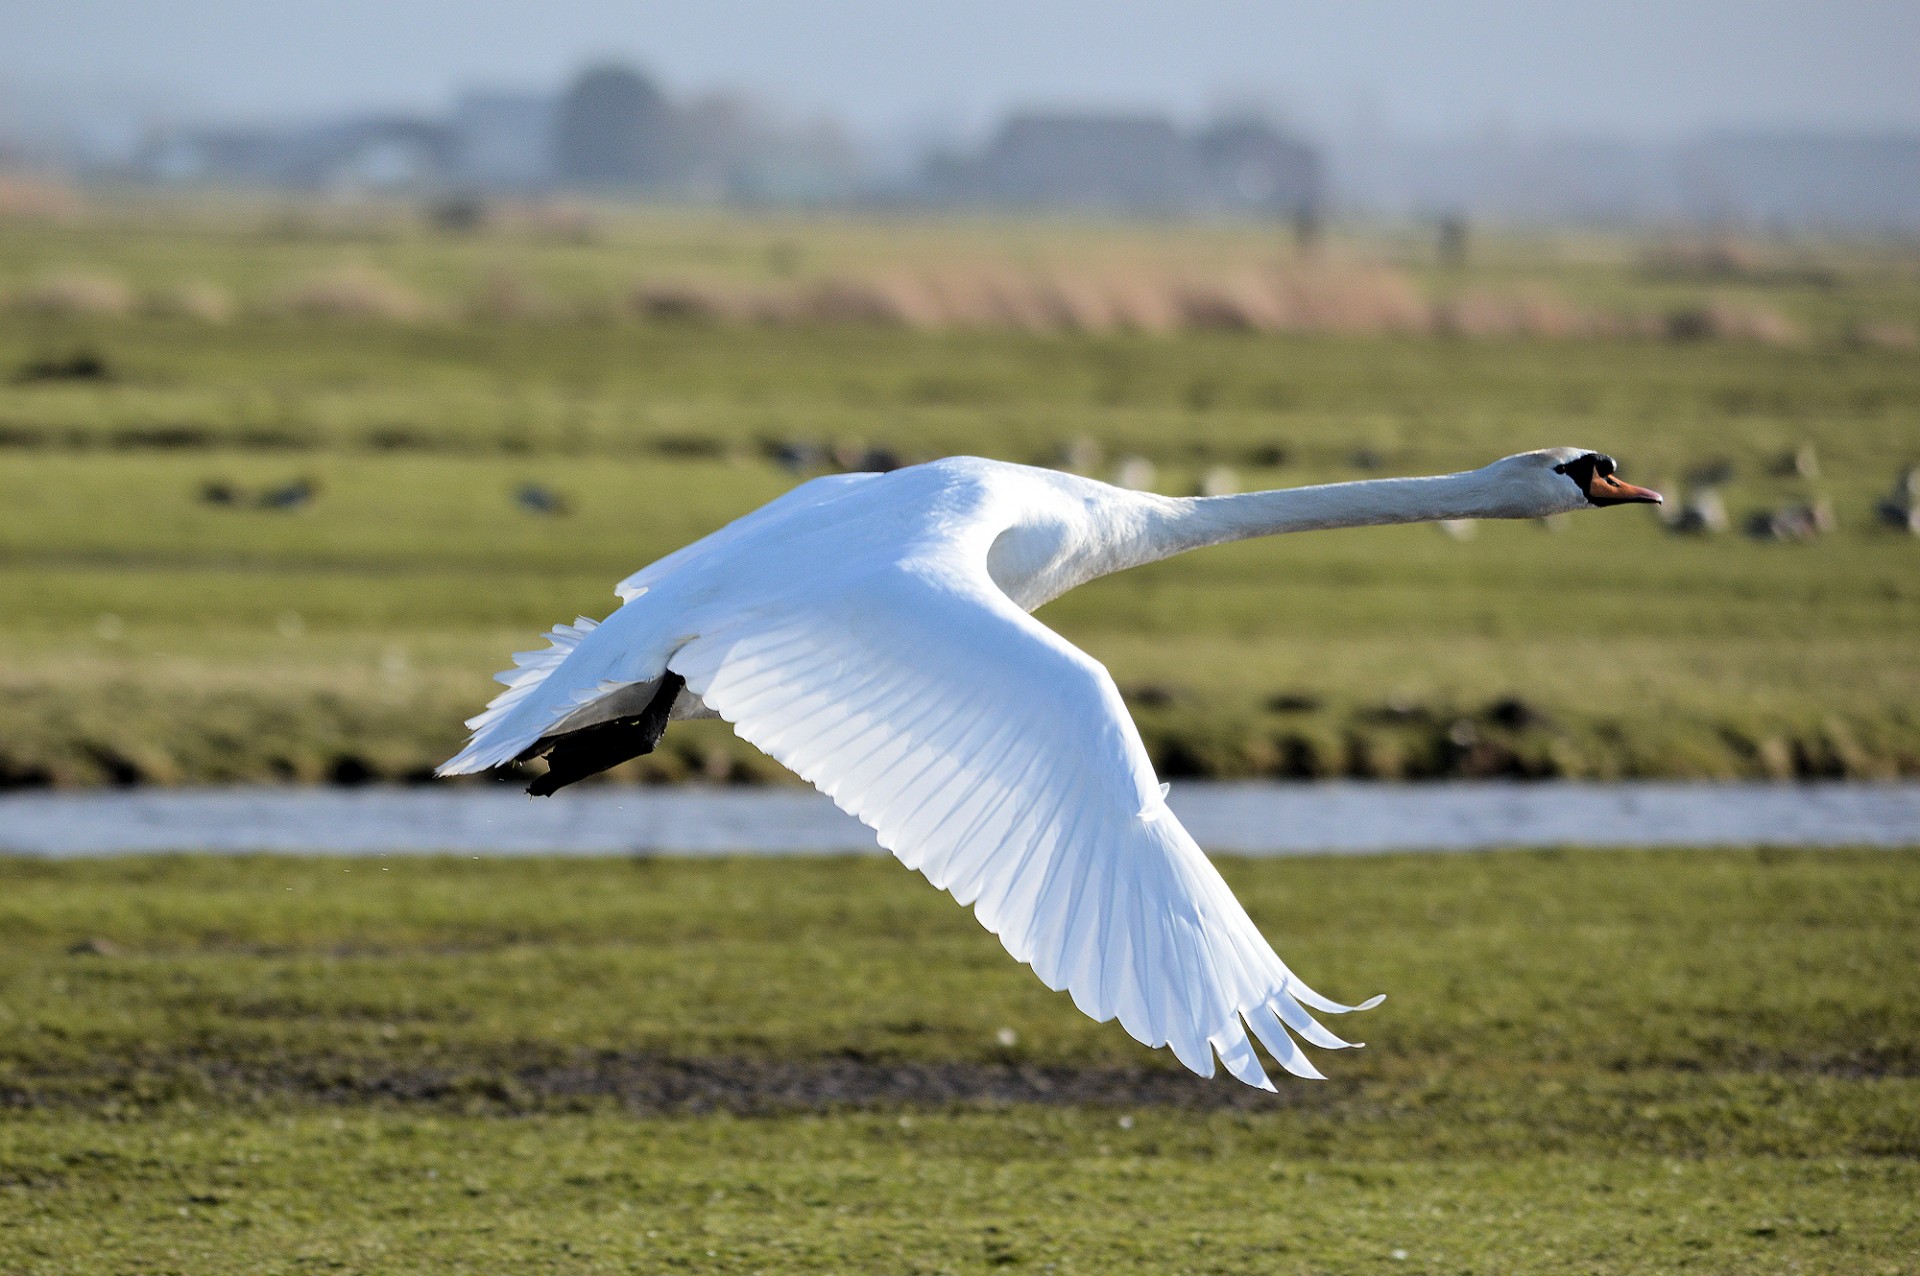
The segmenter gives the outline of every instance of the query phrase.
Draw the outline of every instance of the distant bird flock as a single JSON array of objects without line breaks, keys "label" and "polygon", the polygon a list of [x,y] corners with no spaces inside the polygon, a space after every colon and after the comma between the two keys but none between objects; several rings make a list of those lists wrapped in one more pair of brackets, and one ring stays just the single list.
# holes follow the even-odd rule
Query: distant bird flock
[{"label": "distant bird flock", "polygon": [[[1773,478],[1803,481],[1809,488],[1806,499],[1750,508],[1736,518],[1725,493],[1738,475],[1734,462],[1722,458],[1689,467],[1660,514],[1662,525],[1676,535],[1710,537],[1738,530],[1758,541],[1804,542],[1817,540],[1840,530],[1841,522],[1833,502],[1813,489],[1821,473],[1814,447],[1807,443],[1780,457],[1768,468]],[[780,440],[765,445],[768,458],[788,473],[805,476],[828,472],[889,472],[909,463],[897,450],[877,445]],[[304,475],[251,492],[221,477],[203,481],[197,497],[205,505],[286,512],[307,508],[321,495],[321,483]],[[1920,536],[1920,466],[1903,468],[1873,508],[1873,522],[1891,531]],[[572,497],[540,481],[527,480],[510,490],[510,503],[525,514],[561,519],[576,512]],[[1150,458],[1132,453],[1117,456],[1105,471],[1116,487],[1150,493],[1160,487],[1161,469]],[[1235,494],[1243,488],[1240,475],[1231,465],[1213,464],[1202,470],[1189,489],[1193,495],[1211,497]],[[1076,439],[1061,448],[1060,465],[1068,471],[1087,473],[1101,469],[1103,450],[1090,439]],[[1468,541],[1474,537],[1473,519],[1435,520],[1435,525],[1451,538]],[[1370,449],[1359,448],[1348,459],[1352,467],[1363,471],[1380,469],[1385,461]]]}]

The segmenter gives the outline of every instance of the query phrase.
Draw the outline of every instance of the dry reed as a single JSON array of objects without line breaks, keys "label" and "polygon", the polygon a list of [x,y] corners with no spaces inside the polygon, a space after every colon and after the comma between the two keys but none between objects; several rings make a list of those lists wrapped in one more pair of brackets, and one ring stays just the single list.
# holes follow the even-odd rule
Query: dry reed
[{"label": "dry reed", "polygon": [[1665,315],[1662,336],[1675,341],[1705,340],[1740,341],[1771,345],[1784,345],[1798,342],[1802,335],[1797,325],[1775,310],[1756,303],[1717,298],[1700,305],[1676,308]]},{"label": "dry reed", "polygon": [[42,276],[30,282],[11,298],[13,308],[24,312],[49,316],[121,317],[132,313],[136,307],[136,295],[125,282],[114,276],[94,271],[63,271]]},{"label": "dry reed", "polygon": [[0,175],[0,217],[27,219],[44,219],[70,217],[82,211],[83,201],[74,188],[59,180],[16,174]]},{"label": "dry reed", "polygon": [[229,291],[217,284],[204,280],[189,280],[150,292],[144,299],[143,311],[156,317],[190,319],[208,323],[224,323],[233,318],[237,311],[235,300]]},{"label": "dry reed", "polygon": [[[1540,286],[1513,290],[1467,289],[1430,302],[1406,273],[1384,265],[1324,258],[1208,275],[1142,266],[1110,265],[1103,269],[1022,271],[984,260],[929,270],[821,277],[787,284],[755,285],[675,278],[646,280],[597,300],[561,304],[518,275],[496,274],[465,300],[460,311],[478,320],[555,321],[631,316],[645,322],[786,325],[863,325],[923,332],[975,330],[1089,334],[1212,331],[1361,335],[1422,334],[1477,339],[1616,337],[1791,344],[1804,340],[1803,330],[1779,311],[1750,300],[1717,296],[1660,313],[1608,314],[1584,310]],[[235,314],[232,295],[208,281],[187,281],[140,297],[111,273],[74,270],[42,276],[6,299],[16,311],[49,315],[120,316],[136,312],[217,323]],[[303,277],[262,300],[261,311],[296,316],[415,322],[441,312],[419,293],[368,264],[347,262]],[[1906,350],[1915,344],[1914,330],[1897,322],[1856,323],[1843,335],[1856,344]]]},{"label": "dry reed", "polygon": [[1607,325],[1554,295],[1535,289],[1513,295],[1485,290],[1468,290],[1434,305],[1433,330],[1438,333],[1468,338],[1519,337],[1559,339],[1605,332]]},{"label": "dry reed", "polygon": [[1911,325],[1891,320],[1868,320],[1849,325],[1845,333],[1846,340],[1856,345],[1893,350],[1913,350],[1920,342],[1915,329]]},{"label": "dry reed", "polygon": [[420,295],[389,276],[366,264],[348,263],[310,274],[285,288],[270,303],[270,310],[307,317],[373,319],[410,323],[428,317],[432,310]]},{"label": "dry reed", "polygon": [[523,322],[549,320],[561,317],[565,312],[562,307],[538,287],[519,274],[505,271],[494,271],[466,300],[464,310],[473,319],[509,322]]},{"label": "dry reed", "polygon": [[745,290],[728,288],[713,284],[683,281],[665,281],[637,284],[626,296],[627,307],[636,317],[646,320],[697,322],[743,322],[754,318],[757,312],[754,300]]}]

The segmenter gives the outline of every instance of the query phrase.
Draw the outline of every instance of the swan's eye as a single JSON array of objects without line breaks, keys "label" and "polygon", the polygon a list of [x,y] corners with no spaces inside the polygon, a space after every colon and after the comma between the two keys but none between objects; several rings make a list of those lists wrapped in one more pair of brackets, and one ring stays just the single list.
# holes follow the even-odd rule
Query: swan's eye
[{"label": "swan's eye", "polygon": [[1614,459],[1606,454],[1588,453],[1554,467],[1554,472],[1567,475],[1575,480],[1584,490],[1596,474],[1600,477],[1608,477],[1614,473],[1616,466]]}]

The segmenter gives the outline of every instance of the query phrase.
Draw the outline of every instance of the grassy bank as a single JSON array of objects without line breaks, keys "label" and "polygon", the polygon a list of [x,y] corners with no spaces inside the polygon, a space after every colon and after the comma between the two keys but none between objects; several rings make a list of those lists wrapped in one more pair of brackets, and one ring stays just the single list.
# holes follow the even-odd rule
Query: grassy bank
[{"label": "grassy bank", "polygon": [[1572,853],[1224,863],[1235,889],[1296,970],[1336,995],[1391,994],[1352,1027],[1370,1046],[1323,1059],[1333,1080],[1263,1096],[1227,1081],[1199,1082],[1040,987],[959,909],[900,867],[883,861],[561,862],[176,858],[1,866],[0,1263],[17,1271],[196,1270],[967,1270],[986,1264],[1092,1271],[1363,1271],[1402,1261],[1413,1271],[1756,1270],[1899,1271],[1914,1246],[1920,1023],[1900,972],[1920,961],[1920,865],[1905,853]]},{"label": "grassy bank", "polygon": [[[1908,636],[1920,619],[1912,543],[1856,525],[1814,546],[1674,538],[1638,510],[1580,516],[1557,534],[1529,525],[1489,525],[1469,544],[1418,527],[1293,538],[1226,548],[1096,583],[1048,608],[1043,617],[1115,670],[1162,768],[1172,775],[1490,775],[1871,776],[1920,772],[1920,665]],[[490,695],[489,675],[553,621],[608,611],[613,580],[777,492],[792,480],[769,465],[721,460],[279,455],[221,449],[183,453],[18,451],[0,471],[0,616],[5,616],[7,729],[0,766],[15,782],[190,781],[419,775],[458,746],[462,721]],[[720,729],[677,727],[662,754],[628,774],[776,778],[778,771]],[[319,488],[311,507],[286,513],[206,504],[198,495],[208,483],[256,493],[307,478]],[[526,514],[512,499],[529,482],[566,495],[573,512],[562,519]],[[1339,472],[1247,467],[1248,481],[1286,483]],[[1862,518],[1872,495],[1862,482],[1844,502]]]},{"label": "grassy bank", "polygon": [[649,1120],[548,1116],[508,1122],[353,1113],[250,1120],[228,1116],[128,1122],[26,1120],[1,1129],[12,1218],[0,1222],[0,1252],[20,1274],[143,1271],[208,1273],[845,1272],[955,1273],[997,1269],[1091,1273],[1562,1272],[1621,1271],[1898,1273],[1907,1270],[1916,1239],[1909,1206],[1920,1180],[1909,1161],[1848,1157],[1790,1160],[1539,1157],[1520,1160],[1302,1159],[1266,1123],[1140,1113],[1123,1129],[1113,1113],[1013,1111],[990,1114]]},{"label": "grassy bank", "polygon": [[[1251,270],[1280,250],[1253,231],[941,225],[606,219],[584,238],[514,223],[457,236],[398,221],[292,222],[246,212],[0,224],[0,286],[16,288],[0,338],[0,689],[6,700],[0,782],[66,784],[418,776],[451,751],[508,655],[554,621],[608,610],[612,583],[642,563],[754,507],[802,477],[879,450],[907,460],[963,451],[1111,474],[1123,457],[1151,460],[1159,490],[1185,493],[1218,466],[1241,488],[1462,468],[1523,448],[1569,442],[1611,450],[1636,480],[1682,492],[1709,469],[1732,519],[1824,500],[1839,529],[1806,545],[1673,535],[1639,509],[1574,517],[1563,531],[1489,524],[1468,544],[1419,528],[1290,538],[1222,549],[1098,583],[1047,608],[1045,618],[1115,669],[1162,768],[1177,775],[1877,776],[1920,773],[1919,540],[1879,527],[1874,505],[1920,450],[1920,356],[1847,336],[1863,325],[1908,323],[1920,285],[1905,258],[1832,247],[1818,272],[1753,267],[1736,278],[1654,272],[1630,246],[1491,243],[1466,273],[1438,273],[1405,244],[1360,245],[1430,299],[1455,288],[1551,286],[1585,306],[1656,312],[1736,300],[1776,308],[1797,327],[1790,341],[1187,331],[1163,335],[972,328],[928,332],[885,321],[760,325],[674,321],[590,308],[532,317],[441,306],[419,315],[268,310],[228,318],[30,302],[62,270],[111,274],[141,296],[186,277],[258,297],[331,262],[361,262],[442,301],[485,286],[508,267],[555,296],[692,273],[759,286],[798,273],[911,268],[991,257],[1028,268]],[[778,771],[720,731],[691,728],[626,776],[774,778]],[[1808,448],[1810,475],[1781,465]]]}]

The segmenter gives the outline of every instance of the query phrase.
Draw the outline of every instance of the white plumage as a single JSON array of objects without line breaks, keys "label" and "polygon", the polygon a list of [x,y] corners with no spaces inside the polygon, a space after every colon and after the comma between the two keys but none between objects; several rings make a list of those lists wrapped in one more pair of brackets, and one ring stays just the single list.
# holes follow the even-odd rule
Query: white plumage
[{"label": "white plumage", "polygon": [[1612,501],[1585,480],[1657,499],[1611,479],[1612,461],[1571,448],[1516,456],[1469,474],[1182,500],[1123,490],[1075,476],[970,458],[812,481],[620,583],[623,606],[598,625],[586,618],[554,628],[549,649],[518,656],[501,695],[470,723],[474,737],[442,774],[484,771],[648,704],[669,672],[685,680],[672,716],[712,712],[876,831],[880,843],[973,911],[1016,957],[1099,1022],[1112,1018],[1148,1046],[1168,1045],[1187,1068],[1211,1077],[1216,1057],[1241,1082],[1272,1089],[1249,1032],[1286,1071],[1321,1076],[1293,1038],[1328,1049],[1347,1046],[1307,1013],[1353,1010],[1307,988],[1286,968],[1173,813],[1107,670],[1027,614],[1078,582],[1205,544],[1286,530],[1459,517],[1530,517]]}]

